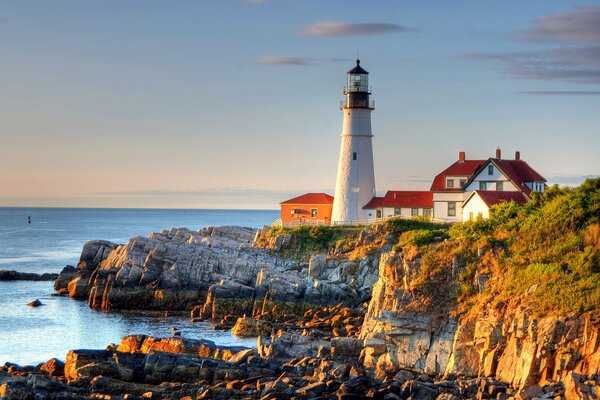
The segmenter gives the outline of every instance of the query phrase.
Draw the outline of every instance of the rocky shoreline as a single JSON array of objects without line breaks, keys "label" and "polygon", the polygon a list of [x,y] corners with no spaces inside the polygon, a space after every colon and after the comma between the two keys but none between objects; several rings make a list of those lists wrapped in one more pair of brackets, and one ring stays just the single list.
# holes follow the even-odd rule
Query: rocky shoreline
[{"label": "rocky shoreline", "polygon": [[[211,320],[216,329],[230,329],[239,337],[257,337],[256,349],[220,347],[211,342],[178,337],[156,338],[137,335],[124,337],[119,345],[110,345],[104,350],[71,350],[64,365],[56,359],[32,368],[7,364],[0,370],[0,397],[24,399],[136,398],[277,399],[447,399],[470,398],[487,399],[580,398],[591,399],[600,397],[600,327],[585,315],[534,316],[526,307],[511,308],[496,304],[479,315],[459,318],[448,309],[454,286],[451,275],[437,281],[434,286],[419,286],[417,280],[423,263],[418,253],[404,251],[397,247],[399,232],[386,230],[385,226],[372,226],[353,233],[326,250],[300,253],[303,237],[238,227],[213,227],[195,231],[177,228],[131,239],[124,245],[99,240],[86,243],[77,267],[66,267],[55,281],[56,292],[87,301],[90,307],[108,310],[130,309],[167,312],[189,312],[192,320]],[[499,249],[484,246],[478,255],[484,264],[498,259]],[[453,276],[466,267],[461,258],[448,258]],[[323,233],[317,230],[309,234],[318,241]],[[483,274],[476,279],[483,288],[486,280]],[[439,237],[430,246],[443,245]]]},{"label": "rocky shoreline", "polygon": [[45,273],[41,274],[31,273],[27,273],[9,270],[0,270],[0,281],[54,281],[58,278],[59,274],[53,273]]}]

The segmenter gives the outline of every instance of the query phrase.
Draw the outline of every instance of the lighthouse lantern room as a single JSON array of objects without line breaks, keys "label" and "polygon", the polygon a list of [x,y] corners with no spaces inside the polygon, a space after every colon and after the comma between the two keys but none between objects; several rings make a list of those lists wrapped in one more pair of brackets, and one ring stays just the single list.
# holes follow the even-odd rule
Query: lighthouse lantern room
[{"label": "lighthouse lantern room", "polygon": [[347,84],[344,90],[346,98],[341,108],[343,115],[343,126],[341,136],[341,145],[331,222],[340,224],[351,223],[367,219],[363,207],[376,195],[373,162],[371,121],[371,113],[374,108],[370,98],[371,90],[369,86],[369,73],[360,66],[360,60],[356,60],[356,66],[347,73]]}]

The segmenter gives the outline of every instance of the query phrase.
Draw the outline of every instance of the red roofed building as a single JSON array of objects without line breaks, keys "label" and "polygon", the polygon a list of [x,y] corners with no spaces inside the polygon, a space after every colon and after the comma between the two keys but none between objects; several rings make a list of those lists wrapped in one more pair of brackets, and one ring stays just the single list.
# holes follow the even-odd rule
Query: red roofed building
[{"label": "red roofed building", "polygon": [[520,159],[520,152],[516,152],[514,160],[502,159],[500,149],[496,149],[496,158],[490,158],[486,160],[467,160],[464,152],[459,152],[459,160],[436,176],[431,187],[433,194],[433,214],[434,218],[452,222],[459,222],[468,219],[469,215],[463,216],[463,204],[473,191],[517,192],[522,194],[528,199],[531,191],[543,192],[545,188],[545,179],[524,161]]},{"label": "red roofed building", "polygon": [[468,196],[463,203],[462,207],[463,221],[469,221],[479,217],[488,218],[489,216],[489,208],[494,205],[504,202],[514,202],[517,204],[525,204],[529,199],[525,194],[519,191],[487,191],[473,190]]},{"label": "red roofed building", "polygon": [[419,216],[431,217],[433,206],[433,193],[429,191],[388,191],[384,197],[375,197],[364,207],[366,214],[368,220],[379,218],[385,218],[397,216],[408,218]]},{"label": "red roofed building", "polygon": [[332,209],[334,197],[324,193],[308,193],[285,201],[280,203],[281,211],[281,220],[283,225],[306,225],[329,224],[331,220]]}]

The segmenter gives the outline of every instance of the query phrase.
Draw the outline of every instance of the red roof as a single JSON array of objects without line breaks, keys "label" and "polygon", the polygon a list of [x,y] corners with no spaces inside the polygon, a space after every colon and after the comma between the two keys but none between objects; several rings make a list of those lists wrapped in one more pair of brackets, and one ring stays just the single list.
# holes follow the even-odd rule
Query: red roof
[{"label": "red roof", "polygon": [[523,193],[516,191],[491,191],[475,190],[465,201],[463,204],[463,208],[467,203],[475,194],[479,196],[488,207],[503,202],[509,202],[513,201],[517,204],[522,204],[527,203],[528,199]]},{"label": "red roof", "polygon": [[385,198],[381,197],[374,197],[362,208],[365,209],[375,209],[380,208],[382,207],[383,199]]},{"label": "red roof", "polygon": [[374,197],[368,204],[363,207],[363,209],[374,209],[384,207],[422,207],[429,208],[433,207],[433,193],[429,191],[388,191],[384,197]]},{"label": "red roof", "polygon": [[457,161],[445,170],[440,173],[435,177],[430,190],[433,191],[461,191],[461,187],[453,188],[445,188],[445,178],[451,176],[465,176],[469,179],[487,160],[466,160],[464,161]]},{"label": "red roof", "polygon": [[334,197],[329,195],[325,193],[308,193],[282,202],[279,204],[333,204]]},{"label": "red roof", "polygon": [[524,182],[546,182],[546,179],[530,167],[525,161],[518,160],[491,159],[491,161],[495,163],[501,171],[523,191],[528,194],[530,193],[531,189],[524,185]]}]

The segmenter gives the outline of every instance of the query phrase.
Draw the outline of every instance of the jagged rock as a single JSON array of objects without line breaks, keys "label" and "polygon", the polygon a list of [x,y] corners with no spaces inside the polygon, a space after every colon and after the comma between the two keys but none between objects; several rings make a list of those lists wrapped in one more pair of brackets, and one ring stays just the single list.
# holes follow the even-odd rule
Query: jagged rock
[{"label": "jagged rock", "polygon": [[88,295],[88,283],[86,279],[82,276],[78,276],[78,277],[74,279],[68,283],[68,289],[69,297],[77,299],[86,299]]},{"label": "jagged rock", "polygon": [[64,376],[65,363],[55,358],[52,358],[44,363],[40,368],[41,371],[51,376],[56,377]]},{"label": "jagged rock", "polygon": [[242,317],[237,319],[236,325],[232,328],[231,333],[237,336],[242,337],[248,337],[269,336],[273,328],[271,322],[250,318],[246,318]]},{"label": "jagged rock", "polygon": [[92,378],[97,375],[114,376],[118,376],[118,370],[116,366],[110,358],[110,352],[103,350],[70,350],[67,354],[64,370],[65,376],[68,382],[85,378]]},{"label": "jagged rock", "polygon": [[[85,243],[78,267],[78,275],[67,284],[69,295],[76,298],[87,298],[91,307],[109,309],[190,310],[205,302],[196,318],[222,319],[227,315],[266,315],[277,318],[296,313],[301,313],[312,304],[336,304],[342,301],[357,302],[360,297],[356,287],[324,280],[316,280],[300,271],[296,262],[278,257],[263,250],[250,247],[256,231],[250,228],[232,227],[203,228],[197,232],[182,228],[176,228],[151,234],[148,238],[134,236],[125,246],[103,241],[93,241]],[[313,259],[311,274],[319,277],[327,267],[327,260],[324,255]],[[67,269],[58,279],[55,286],[61,289],[65,286],[64,282],[73,270]],[[344,269],[348,274],[356,269],[356,263]]]},{"label": "jagged rock", "polygon": [[58,291],[63,290],[67,290],[69,282],[70,282],[78,276],[78,271],[74,266],[67,265],[63,269],[59,274],[54,283],[54,289]]},{"label": "jagged rock", "polygon": [[308,275],[315,278],[319,278],[326,268],[326,264],[327,260],[325,255],[315,255],[310,258],[308,270]]},{"label": "jagged rock", "polygon": [[334,357],[357,357],[361,353],[362,347],[362,342],[360,339],[352,337],[336,337],[331,339],[331,355]]}]

